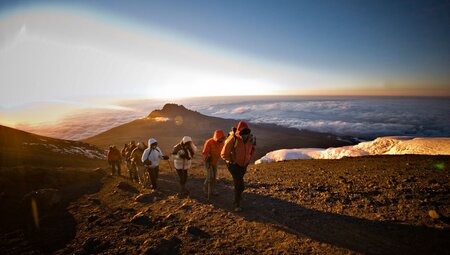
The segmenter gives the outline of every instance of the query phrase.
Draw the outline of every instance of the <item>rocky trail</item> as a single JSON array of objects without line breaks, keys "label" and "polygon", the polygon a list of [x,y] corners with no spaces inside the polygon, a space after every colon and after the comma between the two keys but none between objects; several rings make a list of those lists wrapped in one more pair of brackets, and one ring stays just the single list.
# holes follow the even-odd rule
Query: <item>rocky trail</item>
[{"label": "rocky trail", "polygon": [[204,171],[198,163],[189,172],[188,186],[191,196],[178,195],[178,176],[163,163],[158,190],[144,189],[122,177],[104,176],[101,181],[101,189],[97,192],[84,195],[69,204],[66,210],[74,219],[73,237],[63,248],[52,251],[57,254],[188,254],[192,253],[207,254],[449,254],[450,226],[450,175],[448,169],[435,168],[436,164],[450,165],[450,158],[437,156],[392,156],[380,157],[347,158],[340,160],[305,160],[250,166],[245,177],[247,185],[244,195],[243,212],[234,213],[231,206],[233,194],[232,181],[224,166],[219,167],[218,195],[208,202],[202,190]]}]

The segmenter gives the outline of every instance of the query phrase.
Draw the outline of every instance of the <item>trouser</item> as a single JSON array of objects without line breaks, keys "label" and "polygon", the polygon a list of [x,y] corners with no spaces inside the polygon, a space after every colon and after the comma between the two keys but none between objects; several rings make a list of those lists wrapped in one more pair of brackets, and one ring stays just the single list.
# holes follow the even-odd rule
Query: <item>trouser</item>
[{"label": "trouser", "polygon": [[139,182],[143,185],[145,184],[144,175],[145,167],[141,165],[136,165],[137,174]]},{"label": "trouser", "polygon": [[[214,191],[216,186],[217,167],[217,165],[212,165],[208,163],[206,163],[205,166],[207,172],[206,173],[206,177],[204,182],[204,186],[205,190],[207,190],[207,186],[209,181],[211,181],[211,187],[212,191]],[[210,178],[210,176],[208,176],[208,167],[212,175],[210,180],[207,178]]]},{"label": "trouser", "polygon": [[180,185],[183,190],[185,187],[185,183],[186,185],[188,175],[187,173],[187,169],[176,169],[178,175],[180,179]]},{"label": "trouser", "polygon": [[247,169],[248,168],[240,166],[237,164],[228,164],[227,167],[229,171],[233,178],[234,188],[234,202],[235,206],[240,206],[241,197],[245,187],[244,186],[244,179],[243,179]]},{"label": "trouser", "polygon": [[121,169],[120,165],[120,161],[113,161],[109,162],[111,163],[111,169],[112,175],[118,174],[119,175],[120,175]]},{"label": "trouser", "polygon": [[157,188],[157,181],[159,174],[159,166],[157,166],[153,168],[147,168],[147,170],[149,174],[153,190]]},{"label": "trouser", "polygon": [[131,163],[129,165],[127,162],[128,166],[130,179],[137,182],[138,181],[137,170],[136,165]]}]

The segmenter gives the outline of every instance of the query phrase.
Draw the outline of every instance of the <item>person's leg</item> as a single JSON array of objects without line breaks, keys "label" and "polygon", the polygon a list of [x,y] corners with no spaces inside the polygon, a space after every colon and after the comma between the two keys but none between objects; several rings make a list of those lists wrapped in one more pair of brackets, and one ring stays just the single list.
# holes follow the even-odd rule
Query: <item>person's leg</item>
[{"label": "person's leg", "polygon": [[137,170],[138,180],[141,185],[144,185],[144,171],[143,166],[139,166],[141,165],[137,166],[136,165]]},{"label": "person's leg", "polygon": [[243,180],[244,171],[243,170],[239,165],[235,164],[230,164],[229,166],[228,164],[228,169],[233,178],[234,188],[234,206],[236,207],[240,207],[240,205],[241,195],[244,189]]},{"label": "person's leg", "polygon": [[242,196],[242,194],[245,188],[244,183],[244,179],[243,179],[247,168],[241,167],[239,165],[237,177],[236,192],[237,190],[236,199],[237,204],[240,208],[240,203]]},{"label": "person's leg", "polygon": [[217,169],[217,164],[216,166],[212,166],[211,168],[212,174],[211,185],[212,183],[211,187],[212,187],[213,194],[217,195],[216,186]]},{"label": "person's leg", "polygon": [[159,172],[159,168],[158,166],[154,168],[151,168],[151,172],[150,176],[151,178],[152,188],[155,189],[157,188],[157,181]]},{"label": "person's leg", "polygon": [[119,175],[121,175],[121,165],[120,161],[116,161],[116,165],[117,175],[121,176]]},{"label": "person's leg", "polygon": [[111,170],[111,175],[114,176],[115,172],[115,162],[113,161],[110,162]]},{"label": "person's leg", "polygon": [[206,172],[205,176],[207,177],[205,177],[204,186],[203,188],[205,193],[207,192],[207,188],[208,182],[209,181],[208,178],[209,178],[208,173],[209,169],[208,171],[209,164],[207,163],[205,163],[205,168]]}]

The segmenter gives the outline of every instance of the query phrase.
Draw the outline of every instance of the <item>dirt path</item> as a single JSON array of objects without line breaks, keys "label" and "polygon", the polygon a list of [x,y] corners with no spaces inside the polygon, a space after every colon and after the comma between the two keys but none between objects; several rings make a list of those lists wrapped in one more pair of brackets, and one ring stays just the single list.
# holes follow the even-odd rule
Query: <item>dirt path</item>
[{"label": "dirt path", "polygon": [[[446,216],[449,212],[449,171],[435,172],[429,162],[442,161],[448,165],[450,158],[398,157],[397,158],[349,159],[338,161],[311,161],[282,163],[251,167],[246,175],[247,187],[243,202],[244,212],[234,214],[231,207],[233,194],[231,177],[222,166],[219,170],[219,195],[208,202],[202,190],[204,170],[198,165],[191,169],[188,184],[191,193],[189,197],[179,196],[176,173],[166,170],[161,173],[159,191],[141,189],[121,177],[106,177],[101,192],[83,197],[69,207],[77,223],[77,235],[59,254],[88,254],[97,253],[120,254],[180,254],[195,253],[218,254],[359,254],[449,254],[450,226]],[[436,209],[442,216],[439,220],[432,220],[427,213],[430,208]]]}]

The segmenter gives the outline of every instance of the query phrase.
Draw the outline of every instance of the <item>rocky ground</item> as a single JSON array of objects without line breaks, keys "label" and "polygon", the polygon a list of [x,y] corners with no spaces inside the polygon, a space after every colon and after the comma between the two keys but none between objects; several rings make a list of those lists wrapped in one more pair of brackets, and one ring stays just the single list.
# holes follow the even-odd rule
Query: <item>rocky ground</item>
[{"label": "rocky ground", "polygon": [[[192,253],[221,254],[450,254],[450,220],[450,174],[448,168],[450,156],[378,156],[335,160],[303,160],[250,166],[245,177],[247,185],[244,195],[243,212],[238,213],[232,212],[232,181],[224,166],[219,168],[219,195],[208,201],[203,194],[202,187],[204,171],[198,161],[191,170],[187,185],[192,193],[188,197],[178,194],[177,177],[165,162],[161,165],[160,188],[156,191],[141,188],[122,177],[104,175],[98,185],[98,189],[73,199],[63,208],[73,219],[73,229],[59,229],[60,233],[72,232],[71,238],[47,251],[34,244],[23,245],[31,234],[27,231],[22,239],[17,232],[2,233],[0,248],[3,254],[27,253],[32,254],[48,253],[65,254],[188,254]],[[23,249],[13,249],[21,244]]]}]

